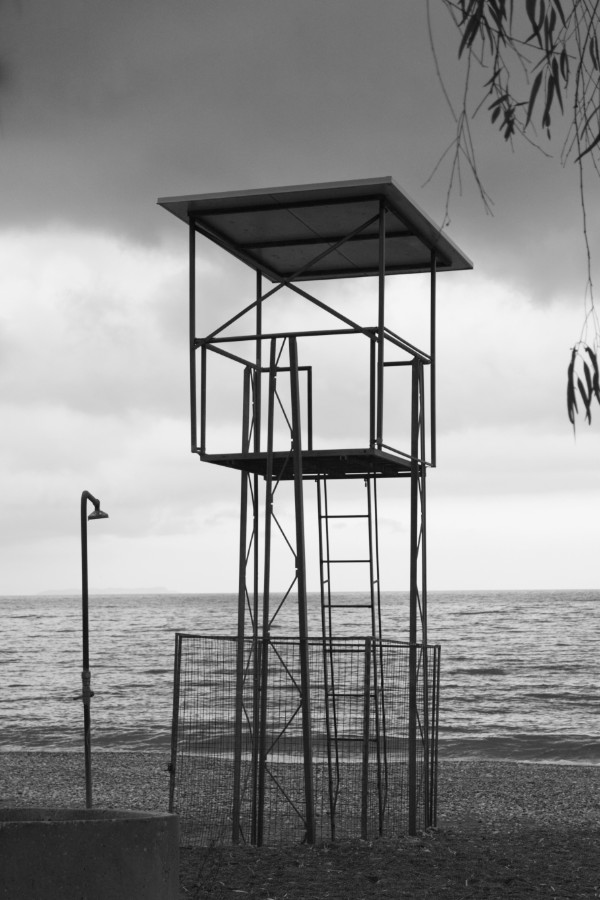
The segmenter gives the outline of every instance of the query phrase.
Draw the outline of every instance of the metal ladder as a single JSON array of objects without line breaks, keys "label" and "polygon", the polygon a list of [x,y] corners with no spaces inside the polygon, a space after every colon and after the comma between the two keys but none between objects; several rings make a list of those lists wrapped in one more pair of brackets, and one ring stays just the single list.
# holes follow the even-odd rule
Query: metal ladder
[{"label": "metal ladder", "polygon": [[[377,482],[374,476],[365,477],[364,481],[367,494],[366,512],[358,513],[336,513],[330,511],[330,506],[327,477],[322,476],[317,479],[317,508],[319,523],[319,551],[322,627],[323,638],[330,638],[340,636],[336,633],[335,610],[362,609],[366,612],[363,634],[377,640],[381,639],[381,622],[379,572],[379,558],[377,516]],[[335,521],[342,521],[364,520],[367,527],[367,545],[365,554],[360,557],[335,558],[331,556],[330,522]],[[332,574],[336,568],[350,565],[367,568],[368,572],[365,594],[369,597],[366,602],[354,601],[336,598],[332,585]]]},{"label": "metal ladder", "polygon": [[[361,829],[363,837],[367,836],[369,808],[369,780],[375,764],[376,770],[378,825],[382,834],[387,792],[387,760],[384,694],[382,685],[381,606],[377,509],[377,480],[375,475],[364,476],[366,495],[366,511],[357,513],[335,512],[331,509],[327,476],[317,477],[317,510],[319,526],[319,558],[323,649],[324,697],[331,825],[331,837],[335,840],[335,826],[344,742],[360,740],[362,749]],[[359,694],[355,685],[350,690],[336,663],[339,656],[348,654],[348,644],[340,640],[343,623],[338,620],[350,611],[364,610],[364,627],[361,634],[354,626],[353,638],[356,650],[364,654],[363,686]],[[331,523],[363,519],[366,525],[366,552],[361,557],[332,557]],[[335,570],[349,565],[367,569],[366,602],[359,598],[353,600],[346,594],[335,592],[332,580]],[[347,729],[348,711],[362,700],[362,733],[352,736]]]}]

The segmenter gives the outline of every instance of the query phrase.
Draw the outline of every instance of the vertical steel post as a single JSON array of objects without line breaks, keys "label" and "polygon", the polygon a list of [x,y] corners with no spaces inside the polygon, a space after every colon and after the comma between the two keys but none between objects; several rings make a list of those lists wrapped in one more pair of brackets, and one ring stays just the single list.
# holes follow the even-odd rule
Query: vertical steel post
[{"label": "vertical steel post", "polygon": [[[253,631],[252,635],[253,681],[253,699],[252,718],[253,726],[251,782],[252,788],[252,818],[251,841],[256,843],[256,825],[259,753],[261,656],[259,639],[260,603],[260,560],[261,544],[259,538],[260,510],[259,489],[259,475],[254,473],[252,497],[253,533],[253,598],[252,617]],[[262,278],[261,273],[256,271],[256,341],[255,356],[256,366],[253,387],[253,448],[255,453],[259,453],[261,448],[262,376]]]},{"label": "vertical steel post", "polygon": [[82,573],[82,694],[84,717],[84,756],[86,800],[86,808],[92,808],[92,778],[91,755],[91,723],[90,702],[93,695],[91,688],[91,676],[89,666],[89,629],[88,606],[88,565],[87,540],[86,491],[81,496],[81,551]]},{"label": "vertical steel post", "polygon": [[426,445],[425,400],[424,367],[422,362],[417,362],[418,379],[419,427],[420,464],[419,469],[419,507],[420,525],[419,536],[421,571],[420,607],[421,613],[421,640],[423,645],[427,646],[427,552],[426,529],[426,482],[427,468],[425,463],[426,457]]},{"label": "vertical steel post", "polygon": [[312,373],[312,365],[307,370],[307,439],[309,452],[312,452],[313,448],[313,396]]},{"label": "vertical steel post", "polygon": [[428,820],[429,802],[429,781],[427,776],[429,763],[430,746],[429,737],[429,718],[430,714],[429,699],[429,653],[427,633],[427,553],[426,530],[426,477],[427,471],[425,463],[426,454],[425,435],[425,405],[424,368],[422,362],[418,362],[419,399],[420,419],[419,423],[420,437],[419,441],[421,462],[420,468],[419,491],[419,500],[420,530],[419,535],[421,571],[420,606],[421,616],[422,678],[423,706],[423,721],[422,725],[423,739],[424,779],[423,806],[426,827],[432,823]]},{"label": "vertical steel post", "polygon": [[296,570],[298,594],[299,635],[300,653],[300,675],[301,689],[305,802],[306,842],[312,844],[315,840],[315,814],[314,803],[311,704],[308,640],[306,571],[303,496],[302,463],[302,445],[297,340],[295,336],[289,336],[290,373],[290,388],[292,420],[292,446],[294,473],[295,521],[296,529]]},{"label": "vertical steel post", "polygon": [[[89,665],[88,569],[87,536],[87,525],[88,519],[108,518],[107,514],[100,509],[100,501],[88,491],[82,491],[80,505],[81,561],[82,571],[82,693],[81,697],[84,709],[84,752],[85,764],[86,808],[92,808],[91,732],[91,721],[90,704],[93,693],[91,689],[91,677]],[[88,499],[94,506],[94,512],[88,517],[85,512]]]},{"label": "vertical steel post", "polygon": [[417,361],[412,362],[411,440],[411,507],[410,530],[411,537],[410,556],[409,636],[409,711],[408,734],[408,822],[410,835],[416,835],[417,805],[416,765],[417,755],[417,631],[418,597],[419,512],[419,481],[420,473],[419,450],[419,375]]},{"label": "vertical steel post", "polygon": [[[234,736],[234,767],[232,813],[232,841],[239,844],[240,834],[241,784],[243,696],[245,661],[245,621],[247,578],[247,529],[248,507],[248,473],[241,471],[239,556],[238,571],[238,610],[236,664],[236,694]],[[250,389],[251,369],[247,366],[244,371],[243,396],[242,451],[245,455],[249,451]]]},{"label": "vertical steel post", "polygon": [[192,452],[197,452],[197,419],[196,396],[196,362],[195,355],[196,347],[195,343],[196,331],[195,317],[196,305],[195,295],[196,291],[195,229],[194,220],[190,215],[189,220],[189,343],[190,365],[190,396],[191,448]]},{"label": "vertical steel post", "polygon": [[262,278],[261,272],[256,272],[256,366],[257,375],[255,383],[254,398],[254,452],[260,452],[261,427],[261,380],[262,358]]},{"label": "vertical steel post", "polygon": [[369,445],[371,450],[375,448],[376,444],[376,396],[377,372],[376,349],[378,345],[375,335],[371,335],[370,342],[370,363],[369,386]]},{"label": "vertical steel post", "polygon": [[385,300],[386,244],[386,210],[383,199],[379,202],[379,265],[378,288],[378,347],[377,370],[377,421],[376,436],[377,446],[380,450],[383,442],[384,380]]},{"label": "vertical steel post", "polygon": [[[261,272],[256,272],[256,365],[254,382],[253,405],[253,448],[255,453],[259,453],[261,449],[262,395],[262,279]],[[259,477],[257,473],[253,477],[253,506],[254,568],[254,606],[253,610],[255,631],[257,631],[259,619],[259,584],[260,560],[259,521],[260,517],[259,504]]]},{"label": "vertical steel post", "polygon": [[[205,344],[202,344],[201,349],[200,374],[200,453],[203,454],[207,452],[206,417],[207,405],[206,399],[207,395],[207,349]],[[197,441],[197,427],[195,423],[194,428],[195,430],[194,441]],[[194,393],[194,409],[196,407],[195,391]],[[197,444],[193,449],[198,450]],[[195,370],[195,356],[194,358],[194,372]]]},{"label": "vertical steel post", "polygon": [[430,368],[430,389],[431,423],[430,429],[431,437],[431,463],[432,467],[436,467],[436,357],[436,257],[435,250],[431,250],[431,261],[430,290],[431,294],[430,309],[430,355],[431,359]]}]

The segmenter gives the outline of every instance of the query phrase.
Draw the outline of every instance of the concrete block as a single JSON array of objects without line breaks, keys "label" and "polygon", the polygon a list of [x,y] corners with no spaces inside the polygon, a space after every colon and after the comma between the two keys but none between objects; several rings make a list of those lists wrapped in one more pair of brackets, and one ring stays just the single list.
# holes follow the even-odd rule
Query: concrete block
[{"label": "concrete block", "polygon": [[121,810],[94,809],[1,808],[0,813],[0,898],[8,900],[177,900],[179,891],[179,839],[178,816],[168,813]]}]

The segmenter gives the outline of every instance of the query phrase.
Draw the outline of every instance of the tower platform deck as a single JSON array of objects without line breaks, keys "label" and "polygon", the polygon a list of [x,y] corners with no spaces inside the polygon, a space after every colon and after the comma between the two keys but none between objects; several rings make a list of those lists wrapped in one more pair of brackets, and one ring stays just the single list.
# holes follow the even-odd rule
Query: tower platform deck
[{"label": "tower platform deck", "polygon": [[[371,476],[390,477],[394,478],[410,476],[411,468],[410,456],[389,451],[369,448],[302,450],[302,474],[304,478],[323,476],[331,478],[341,478]],[[199,454],[202,461],[256,474],[265,477],[267,472],[268,456],[267,452],[253,453]],[[292,450],[272,452],[273,476],[279,480],[291,480],[294,475]]]}]

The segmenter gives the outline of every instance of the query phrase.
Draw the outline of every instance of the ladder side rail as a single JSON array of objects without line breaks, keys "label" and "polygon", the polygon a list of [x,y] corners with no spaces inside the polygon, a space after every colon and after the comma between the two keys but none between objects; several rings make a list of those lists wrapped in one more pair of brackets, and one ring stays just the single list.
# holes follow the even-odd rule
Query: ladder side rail
[{"label": "ladder side rail", "polygon": [[[238,611],[236,661],[236,680],[234,734],[234,762],[232,812],[232,843],[237,844],[240,839],[241,779],[243,701],[244,677],[246,593],[247,585],[247,535],[248,513],[248,474],[242,471],[240,493],[240,522],[238,576]],[[251,370],[247,366],[244,372],[242,437],[242,452],[247,453],[250,440],[250,390]]]},{"label": "ladder side rail", "polygon": [[336,683],[333,650],[331,607],[331,579],[329,541],[329,523],[327,489],[327,478],[317,476],[317,506],[318,526],[322,640],[324,683],[324,700],[328,773],[328,798],[329,802],[331,839],[335,841],[336,829],[336,813],[340,782],[340,769],[336,698]]},{"label": "ladder side rail", "polygon": [[377,493],[377,479],[375,475],[364,480],[367,490],[370,571],[371,609],[373,647],[373,683],[376,749],[379,834],[383,834],[384,817],[387,802],[388,776],[387,741],[385,713],[385,693],[382,638],[378,524]]}]

